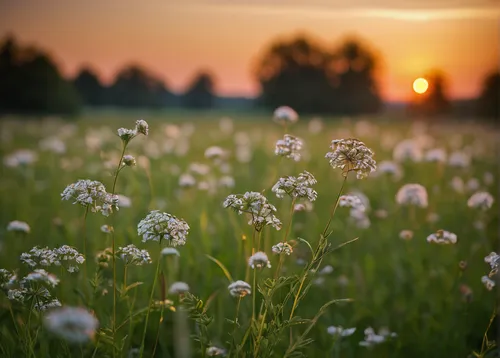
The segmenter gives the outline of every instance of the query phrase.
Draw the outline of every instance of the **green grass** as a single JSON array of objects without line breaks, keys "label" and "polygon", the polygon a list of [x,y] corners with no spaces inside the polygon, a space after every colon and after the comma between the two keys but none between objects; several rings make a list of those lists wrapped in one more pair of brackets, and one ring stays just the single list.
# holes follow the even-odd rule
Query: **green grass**
[{"label": "green grass", "polygon": [[[361,181],[349,175],[344,192],[361,191],[370,199],[370,228],[360,229],[350,222],[348,209],[338,208],[332,223],[333,234],[327,239],[334,247],[358,237],[360,239],[324,257],[321,267],[331,265],[335,270],[329,274],[309,274],[307,281],[314,282],[296,310],[296,316],[311,319],[327,301],[346,298],[353,299],[327,307],[308,335],[315,341],[301,351],[308,357],[464,357],[479,349],[495,303],[495,292],[486,291],[480,279],[490,271],[483,257],[496,249],[498,229],[498,202],[485,215],[467,207],[467,200],[474,191],[456,193],[449,184],[453,177],[478,178],[482,188],[498,198],[498,154],[495,150],[495,131],[477,124],[429,123],[426,132],[436,143],[428,148],[443,147],[449,154],[455,149],[473,151],[472,164],[463,169],[426,162],[401,164],[405,175],[398,182],[383,176],[371,176]],[[278,199],[270,189],[280,176],[295,175],[306,169],[316,177],[318,197],[312,212],[295,212],[289,238],[296,241],[294,253],[283,261],[287,275],[300,275],[303,268],[297,261],[310,261],[310,248],[296,238],[305,238],[315,249],[343,180],[341,171],[332,169],[324,157],[333,138],[358,137],[374,150],[377,162],[392,159],[392,149],[396,142],[416,136],[410,123],[403,120],[367,119],[372,126],[368,132],[349,119],[327,121],[319,134],[309,133],[305,118],[288,130],[305,141],[303,161],[280,160],[274,154],[274,143],[284,134],[282,128],[263,115],[235,114],[233,133],[221,132],[218,121],[223,113],[149,113],[150,134],[133,139],[126,152],[137,157],[138,166],[121,170],[116,191],[132,199],[132,207],[121,209],[108,218],[90,212],[86,224],[88,244],[87,270],[91,278],[96,271],[94,253],[111,246],[111,236],[100,232],[100,225],[113,224],[115,231],[116,246],[135,245],[150,252],[153,264],[128,267],[128,283],[143,282],[117,301],[117,325],[127,320],[130,304],[135,301],[132,311],[141,311],[147,307],[160,247],[157,243],[142,243],[137,233],[137,224],[150,210],[159,209],[184,219],[191,227],[186,245],[179,247],[180,257],[162,262],[167,288],[174,280],[189,283],[191,293],[208,303],[206,313],[214,319],[206,329],[212,344],[229,349],[237,300],[230,296],[227,289],[229,282],[223,271],[207,254],[216,259],[226,267],[233,279],[253,281],[246,264],[251,249],[252,229],[244,217],[222,207],[225,197],[231,193],[262,192],[277,208],[284,227],[280,232],[266,226],[261,241],[274,267],[260,271],[258,281],[263,288],[263,278],[272,278],[279,259],[271,253],[271,246],[282,240],[289,217],[291,198]],[[2,157],[24,147],[38,152],[38,161],[27,167],[1,167],[0,190],[0,268],[18,271],[20,278],[31,271],[19,261],[19,255],[36,245],[52,247],[68,244],[83,252],[83,221],[85,209],[68,201],[61,201],[60,194],[67,185],[81,179],[99,180],[111,191],[114,169],[120,157],[121,141],[115,134],[118,127],[132,128],[137,115],[129,113],[93,113],[70,123],[51,118],[40,121],[7,118],[0,123],[2,140],[0,146]],[[43,314],[33,313],[27,329],[30,306],[11,302],[0,292],[0,356],[11,357],[31,356],[25,342],[30,342],[35,357],[93,356],[111,356],[106,330],[112,326],[112,288],[106,284],[107,294],[98,296],[90,303],[82,269],[73,275],[50,266],[47,271],[57,274],[62,281],[53,293],[65,305],[91,307],[100,322],[101,333],[89,344],[74,347],[57,339],[41,325]],[[144,356],[151,356],[159,327],[157,357],[185,357],[178,352],[186,348],[185,340],[198,329],[191,320],[185,322],[178,297],[169,296],[177,308],[176,314],[165,309],[161,325],[159,311],[153,311],[149,317]],[[234,177],[235,188],[219,188],[213,192],[180,188],[177,181],[193,162],[210,164],[204,157],[204,149],[214,145],[230,150],[230,175]],[[429,208],[417,209],[413,220],[409,210],[395,203],[395,193],[405,183],[421,183],[429,193]],[[129,348],[140,348],[145,316],[139,313],[131,326],[127,323],[117,333],[117,356],[127,356]],[[377,329],[384,326],[399,334],[397,338],[370,349],[358,346],[368,325]],[[235,132],[245,133],[249,138],[253,158],[247,164],[236,160]],[[240,327],[235,332],[235,341],[240,342],[251,319],[252,297],[244,297],[239,310]],[[458,244],[440,246],[427,243],[426,237],[440,228],[458,234]],[[39,140],[56,135],[66,143],[65,155],[39,150]],[[335,342],[325,329],[331,325],[357,328],[355,334]],[[165,126],[174,124],[193,134],[175,143],[166,137]],[[27,221],[32,232],[24,236],[5,230],[11,220]],[[289,344],[289,333],[287,329],[271,356],[282,357]],[[459,288],[462,284],[469,286],[474,294],[471,302],[465,301]],[[410,228],[415,234],[413,241],[399,239],[399,231]],[[200,345],[190,338],[190,356],[201,357]],[[124,264],[117,258],[117,281],[121,286]],[[186,154],[168,153],[169,146],[179,149],[184,145],[190,146]],[[485,172],[494,173],[495,182],[487,186],[482,179]],[[485,230],[477,230],[473,225],[479,218],[486,223]],[[308,325],[299,325],[293,329],[294,340]],[[101,270],[103,280],[112,279],[112,269]],[[437,223],[426,220],[428,213],[438,213]],[[387,212],[387,218],[378,218],[377,211],[382,209]],[[161,299],[161,287],[157,286],[153,298]],[[458,264],[464,259],[468,267],[462,273]],[[277,296],[283,297],[289,289],[286,285]],[[261,301],[261,295],[257,293],[257,309]],[[9,308],[15,317],[18,335]],[[93,149],[91,141],[100,141]]]}]

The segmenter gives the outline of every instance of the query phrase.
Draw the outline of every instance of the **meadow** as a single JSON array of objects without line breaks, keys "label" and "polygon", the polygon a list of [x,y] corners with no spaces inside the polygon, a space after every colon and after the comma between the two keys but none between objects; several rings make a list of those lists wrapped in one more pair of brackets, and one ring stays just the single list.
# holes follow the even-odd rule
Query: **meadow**
[{"label": "meadow", "polygon": [[[132,113],[102,113],[89,113],[76,120],[5,118],[1,121],[0,236],[0,326],[0,357],[206,357],[214,355],[236,357],[447,357],[495,357],[494,339],[499,333],[495,321],[487,332],[498,297],[493,277],[484,279],[496,266],[484,258],[498,249],[498,130],[481,123],[449,121],[412,121],[401,118],[299,118],[298,123],[276,123],[272,113],[250,115],[190,112],[158,114],[142,117],[150,124],[146,136],[142,126],[129,142],[121,127],[133,130],[139,117]],[[333,168],[326,157],[334,139],[357,138],[373,151],[377,170],[357,170],[355,161],[342,168]],[[228,195],[260,192],[277,210],[264,215],[261,228],[257,219],[223,206],[236,206]],[[306,170],[317,179],[306,184],[317,192],[317,200],[311,193],[279,197],[273,187],[283,176],[297,177]],[[95,200],[83,205],[70,192],[66,198],[60,196],[70,184],[85,179],[100,181],[110,197],[88,192]],[[275,154],[276,144],[286,133],[302,138],[299,160]],[[165,227],[144,220],[142,227],[156,232],[138,233],[138,225],[154,209],[173,226]],[[421,184],[427,195],[406,193],[398,192],[406,184]],[[477,192],[488,192],[495,201],[478,202],[470,198]],[[239,279],[251,286],[240,284],[230,293],[228,286]],[[55,250],[65,244],[77,250],[64,253]],[[253,269],[248,260],[258,250],[268,257],[253,257]],[[276,254],[279,242],[291,252]],[[83,307],[58,314],[63,307]],[[35,246],[53,251],[30,251]],[[122,250],[129,244],[139,249]],[[368,176],[358,179],[358,172]]]}]

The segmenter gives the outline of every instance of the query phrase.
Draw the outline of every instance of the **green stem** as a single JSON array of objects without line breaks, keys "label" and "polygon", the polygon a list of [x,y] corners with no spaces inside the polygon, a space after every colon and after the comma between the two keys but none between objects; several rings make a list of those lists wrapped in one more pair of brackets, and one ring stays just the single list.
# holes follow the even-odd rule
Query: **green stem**
[{"label": "green stem", "polygon": [[[282,242],[285,243],[287,242],[290,231],[292,224],[295,205],[296,201],[296,197],[295,196],[292,200],[291,205],[289,216],[289,220],[285,234],[285,235]],[[284,258],[284,254],[282,253],[281,252],[278,265],[275,272],[275,280],[278,277],[283,263]]]},{"label": "green stem", "polygon": [[345,175],[341,187],[334,205],[332,208],[328,222],[322,234],[323,237],[327,237],[327,233],[329,229],[330,225],[335,213],[338,206],[339,201],[340,197],[342,194],[347,178],[347,175]]},{"label": "green stem", "polygon": [[143,333],[141,345],[140,350],[140,357],[142,358],[144,353],[144,347],[147,330],[148,322],[152,303],[156,284],[160,266],[161,260],[161,256],[158,260],[158,261],[154,277],[153,284],[150,295],[148,307],[146,317]]},{"label": "green stem", "polygon": [[83,236],[84,240],[83,255],[85,259],[84,266],[84,284],[87,295],[91,294],[90,293],[88,285],[88,270],[87,263],[88,265],[87,252],[87,227],[86,223],[89,209],[89,207],[87,204],[85,211],[83,221]]},{"label": "green stem", "polygon": [[254,268],[253,271],[253,276],[252,295],[252,320],[255,321],[255,315],[256,297],[257,290],[256,285],[256,272],[257,268]]},{"label": "green stem", "polygon": [[240,305],[241,301],[241,297],[238,297],[235,316],[234,323],[233,331],[231,336],[232,338],[230,352],[231,354],[234,345],[235,335],[238,325],[238,320]]}]

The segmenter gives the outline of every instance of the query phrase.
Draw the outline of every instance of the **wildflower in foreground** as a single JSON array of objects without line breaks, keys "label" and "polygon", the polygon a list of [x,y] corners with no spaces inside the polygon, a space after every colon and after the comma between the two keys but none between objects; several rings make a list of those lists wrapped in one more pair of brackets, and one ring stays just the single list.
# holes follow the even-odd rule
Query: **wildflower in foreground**
[{"label": "wildflower in foreground", "polygon": [[225,356],[227,352],[226,351],[225,349],[213,346],[206,348],[206,355],[209,356]]},{"label": "wildflower in foreground", "polygon": [[183,282],[174,282],[170,287],[168,292],[171,294],[182,294],[188,292],[189,292],[189,286],[187,283]]},{"label": "wildflower in foreground", "polygon": [[492,207],[494,200],[492,195],[487,192],[478,192],[474,194],[469,198],[467,203],[469,208],[479,209],[484,211],[489,209]]},{"label": "wildflower in foreground", "polygon": [[241,298],[251,294],[251,286],[247,283],[245,281],[239,280],[238,281],[231,283],[228,287],[228,289],[230,293],[233,297],[239,297]]},{"label": "wildflower in foreground", "polygon": [[256,231],[261,231],[264,226],[270,225],[279,231],[282,225],[281,221],[275,216],[276,208],[268,202],[266,197],[257,192],[247,192],[244,194],[232,194],[227,197],[223,203],[223,208],[231,208],[236,211],[239,215],[246,213],[251,216],[249,224],[254,226]]},{"label": "wildflower in foreground", "polygon": [[275,151],[275,155],[280,156],[291,159],[295,161],[299,161],[301,157],[301,153],[300,152],[303,146],[302,140],[294,136],[285,133],[284,137],[276,142]]},{"label": "wildflower in foreground", "polygon": [[26,233],[26,234],[30,232],[30,227],[27,223],[22,221],[15,220],[10,222],[9,223],[7,226],[7,231],[19,232]]},{"label": "wildflower in foreground", "polygon": [[298,116],[297,112],[290,107],[286,106],[282,106],[275,109],[273,119],[276,122],[280,124],[294,123],[298,121]]},{"label": "wildflower in foreground", "polygon": [[33,272],[28,274],[21,282],[21,284],[22,284],[28,281],[31,282],[38,282],[46,284],[51,287],[53,287],[57,286],[60,281],[56,276],[47,272],[43,269],[37,269]]},{"label": "wildflower in foreground", "polygon": [[401,205],[414,205],[419,207],[424,208],[428,206],[428,197],[426,189],[422,185],[418,184],[406,184],[399,189],[396,195],[396,202]]},{"label": "wildflower in foreground", "polygon": [[20,257],[20,261],[31,267],[40,266],[61,266],[65,267],[67,271],[71,273],[79,271],[78,265],[84,264],[86,258],[75,249],[67,245],[66,245],[53,249],[48,249],[48,247],[40,248],[36,246],[27,253],[22,253]]},{"label": "wildflower in foreground", "polygon": [[100,181],[84,180],[78,180],[77,182],[67,186],[61,194],[62,200],[75,200],[73,204],[77,203],[85,207],[90,207],[92,212],[101,212],[103,216],[107,216],[115,210],[118,210],[118,197],[115,195],[108,194],[104,185]]},{"label": "wildflower in foreground", "polygon": [[0,269],[0,289],[5,289],[10,287],[15,282],[17,278],[16,274],[5,269]]},{"label": "wildflower in foreground", "polygon": [[259,251],[255,253],[249,258],[248,262],[249,266],[253,269],[258,268],[262,268],[266,266],[271,269],[271,264],[267,256],[264,252]]},{"label": "wildflower in foreground", "polygon": [[272,252],[275,254],[282,254],[289,255],[293,252],[293,248],[290,244],[281,242],[273,246],[272,247]]},{"label": "wildflower in foreground", "polygon": [[486,275],[481,277],[481,282],[483,283],[487,290],[491,291],[496,286],[495,281],[492,280],[487,276]]},{"label": "wildflower in foreground", "polygon": [[138,234],[143,237],[143,242],[151,240],[156,241],[160,241],[163,239],[167,240],[173,246],[183,245],[185,244],[190,227],[185,221],[170,214],[154,210],[149,213],[144,219],[139,222],[138,227]]},{"label": "wildflower in foreground", "polygon": [[376,171],[376,161],[372,158],[374,154],[372,150],[368,148],[365,144],[357,139],[340,139],[338,140],[333,140],[331,144],[332,152],[328,152],[325,157],[329,160],[330,165],[334,168],[339,168],[343,170],[343,175],[346,176],[351,171],[356,172],[358,179],[366,178],[370,173]]},{"label": "wildflower in foreground", "polygon": [[98,326],[98,320],[88,311],[86,309],[74,307],[62,307],[50,311],[44,318],[44,324],[49,331],[70,343],[84,343],[92,339]]},{"label": "wildflower in foreground", "polygon": [[444,230],[438,230],[437,232],[432,234],[427,237],[427,241],[430,243],[443,244],[455,244],[457,241],[457,235],[448,231]]},{"label": "wildflower in foreground", "polygon": [[285,194],[293,198],[306,198],[311,202],[316,200],[317,196],[317,192],[310,187],[318,182],[311,173],[305,171],[299,174],[298,177],[289,176],[280,178],[276,184],[272,187],[272,191],[275,193],[278,198],[283,198]]},{"label": "wildflower in foreground", "polygon": [[177,311],[174,305],[174,302],[168,299],[166,299],[162,301],[157,300],[153,302],[153,308],[160,309],[167,309],[173,312]]},{"label": "wildflower in foreground", "polygon": [[355,327],[351,328],[345,328],[345,329],[341,326],[335,327],[337,326],[329,326],[327,329],[328,334],[329,334],[333,336],[344,337],[352,335],[356,330],[356,328]]},{"label": "wildflower in foreground", "polygon": [[500,255],[499,255],[495,252],[491,252],[489,255],[484,258],[484,260],[485,262],[490,264],[491,270],[489,274],[490,277],[496,274],[500,268]]},{"label": "wildflower in foreground", "polygon": [[151,258],[147,250],[139,250],[136,246],[131,244],[125,247],[120,247],[117,252],[117,253],[125,263],[127,265],[135,265],[139,266],[150,263],[152,262]]}]

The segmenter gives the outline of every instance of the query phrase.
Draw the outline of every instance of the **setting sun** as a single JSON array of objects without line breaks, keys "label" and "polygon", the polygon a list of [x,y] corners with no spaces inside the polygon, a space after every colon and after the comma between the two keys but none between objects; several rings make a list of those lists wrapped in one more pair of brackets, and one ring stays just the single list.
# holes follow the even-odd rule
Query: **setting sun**
[{"label": "setting sun", "polygon": [[428,82],[426,79],[422,78],[417,78],[413,83],[413,89],[416,93],[421,94],[422,94],[426,92],[429,86]]}]

